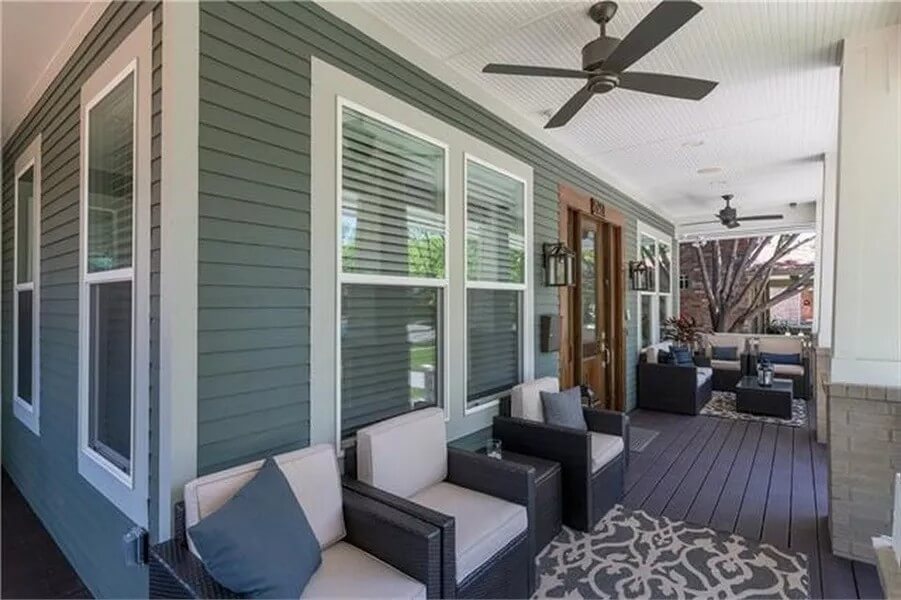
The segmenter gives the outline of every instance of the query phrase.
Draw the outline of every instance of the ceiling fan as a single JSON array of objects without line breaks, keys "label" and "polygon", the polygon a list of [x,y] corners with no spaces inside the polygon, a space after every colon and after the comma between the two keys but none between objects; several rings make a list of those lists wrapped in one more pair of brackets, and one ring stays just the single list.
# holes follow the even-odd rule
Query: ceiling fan
[{"label": "ceiling fan", "polygon": [[727,205],[716,214],[717,220],[690,223],[684,224],[688,226],[719,223],[729,229],[733,229],[740,226],[740,222],[751,221],[774,220],[783,219],[783,215],[779,214],[761,215],[756,215],[743,217],[739,217],[735,208],[731,207],[730,202],[735,196],[731,194],[721,196]]},{"label": "ceiling fan", "polygon": [[603,94],[619,88],[683,99],[701,100],[717,86],[718,82],[679,76],[625,70],[659,45],[703,9],[696,2],[667,0],[657,6],[622,39],[606,35],[606,26],[616,13],[618,5],[612,1],[606,0],[592,5],[588,14],[600,27],[600,36],[582,47],[582,70],[550,67],[490,63],[483,68],[484,73],[547,77],[587,79],[587,83],[550,118],[544,128],[555,128],[564,125],[596,94]]}]

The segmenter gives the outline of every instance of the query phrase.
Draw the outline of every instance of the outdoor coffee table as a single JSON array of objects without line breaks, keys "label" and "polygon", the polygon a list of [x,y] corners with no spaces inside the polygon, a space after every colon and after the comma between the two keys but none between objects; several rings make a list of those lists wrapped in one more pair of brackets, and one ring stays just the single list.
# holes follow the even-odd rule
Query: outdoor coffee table
[{"label": "outdoor coffee table", "polygon": [[774,379],[771,386],[762,386],[758,384],[756,376],[744,376],[736,386],[736,410],[739,412],[770,416],[786,419],[792,419],[792,397],[793,382],[789,379]]}]

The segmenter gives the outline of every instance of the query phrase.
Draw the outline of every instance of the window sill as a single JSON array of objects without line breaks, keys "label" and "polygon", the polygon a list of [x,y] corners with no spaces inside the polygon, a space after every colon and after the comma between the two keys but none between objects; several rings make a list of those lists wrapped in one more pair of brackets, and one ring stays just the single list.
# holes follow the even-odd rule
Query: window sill
[{"label": "window sill", "polygon": [[16,418],[24,424],[35,435],[40,436],[39,415],[39,409],[36,409],[34,405],[26,402],[17,396],[13,403],[13,407]]}]

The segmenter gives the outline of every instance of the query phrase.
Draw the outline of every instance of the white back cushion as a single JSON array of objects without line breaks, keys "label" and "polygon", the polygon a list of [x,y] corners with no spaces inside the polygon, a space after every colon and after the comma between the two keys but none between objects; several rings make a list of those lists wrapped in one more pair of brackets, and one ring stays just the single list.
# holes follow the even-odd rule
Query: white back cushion
[{"label": "white back cushion", "polygon": [[646,360],[649,363],[654,364],[658,362],[658,352],[663,351],[669,352],[671,349],[671,341],[665,341],[647,347],[643,350],[645,354]]},{"label": "white back cushion", "polygon": [[759,343],[759,352],[775,353],[780,354],[802,354],[802,342],[801,338],[785,336],[775,336],[773,337],[761,337]]},{"label": "white back cushion", "polygon": [[359,430],[356,435],[357,443],[357,476],[360,481],[402,497],[407,498],[428,487],[445,479],[447,475],[446,433],[443,410],[439,408],[428,408],[414,411]]},{"label": "white back cushion", "polygon": [[[340,480],[335,452],[331,445],[322,444],[280,455],[274,457],[304,511],[322,549],[344,538],[345,531]],[[201,477],[186,484],[184,492],[185,499],[186,525],[189,528],[217,510],[254,476],[263,464],[263,459],[250,463]],[[197,553],[188,536],[191,550]]]},{"label": "white back cushion", "polygon": [[560,391],[558,379],[553,377],[546,377],[517,385],[513,389],[511,395],[511,417],[525,419],[544,423],[543,412],[543,406],[541,400],[541,392],[556,393]]}]

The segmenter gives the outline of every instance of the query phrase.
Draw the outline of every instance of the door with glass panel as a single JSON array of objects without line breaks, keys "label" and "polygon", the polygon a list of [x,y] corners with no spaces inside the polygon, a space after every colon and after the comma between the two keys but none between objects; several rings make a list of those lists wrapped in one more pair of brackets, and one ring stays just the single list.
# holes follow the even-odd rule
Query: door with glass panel
[{"label": "door with glass panel", "polygon": [[573,239],[577,263],[572,312],[573,318],[573,347],[576,355],[574,381],[593,390],[599,406],[612,405],[614,396],[613,347],[614,287],[612,283],[614,272],[612,231],[609,225],[586,214],[575,213]]}]

